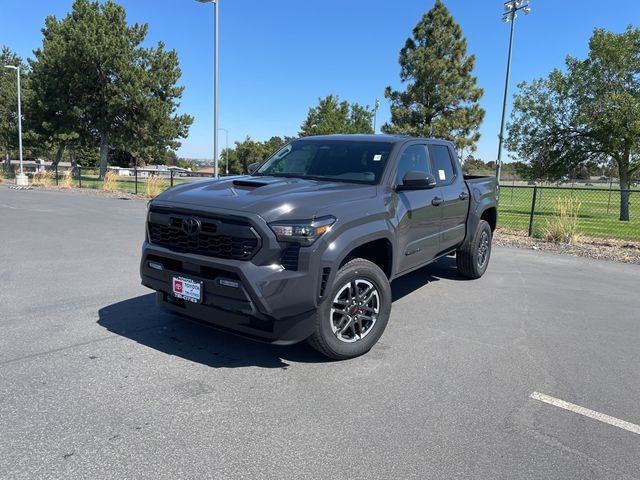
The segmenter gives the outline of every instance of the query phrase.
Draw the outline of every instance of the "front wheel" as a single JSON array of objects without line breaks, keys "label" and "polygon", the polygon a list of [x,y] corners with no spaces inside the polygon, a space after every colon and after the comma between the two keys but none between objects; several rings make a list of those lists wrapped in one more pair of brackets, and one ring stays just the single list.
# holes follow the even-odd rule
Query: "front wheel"
[{"label": "front wheel", "polygon": [[475,279],[480,278],[485,272],[489,262],[491,251],[492,231],[490,225],[484,220],[480,220],[473,237],[464,247],[457,251],[456,256],[457,270],[464,276],[468,278]]},{"label": "front wheel", "polygon": [[359,356],[370,350],[380,338],[386,327],[390,314],[392,298],[390,284],[385,274],[378,266],[367,260],[356,258],[343,265],[338,272],[332,287],[318,310],[315,331],[309,339],[309,343],[317,350],[328,357],[339,360]]}]

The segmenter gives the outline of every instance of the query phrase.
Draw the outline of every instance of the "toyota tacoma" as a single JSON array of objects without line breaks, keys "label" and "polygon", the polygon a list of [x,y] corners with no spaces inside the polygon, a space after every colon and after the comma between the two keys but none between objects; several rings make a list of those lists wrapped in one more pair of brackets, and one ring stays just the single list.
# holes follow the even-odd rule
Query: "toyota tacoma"
[{"label": "toyota tacoma", "polygon": [[380,338],[388,322],[392,305],[391,281],[447,255],[455,255],[458,271],[467,278],[479,278],[485,273],[490,259],[492,234],[496,227],[498,186],[494,177],[464,176],[453,143],[442,140],[389,135],[333,135],[302,138],[289,142],[260,164],[250,165],[249,175],[199,181],[175,186],[150,201],[140,267],[142,284],[156,291],[158,303],[170,310],[218,328],[276,344],[290,344],[305,340],[325,355],[339,360],[367,353]]}]

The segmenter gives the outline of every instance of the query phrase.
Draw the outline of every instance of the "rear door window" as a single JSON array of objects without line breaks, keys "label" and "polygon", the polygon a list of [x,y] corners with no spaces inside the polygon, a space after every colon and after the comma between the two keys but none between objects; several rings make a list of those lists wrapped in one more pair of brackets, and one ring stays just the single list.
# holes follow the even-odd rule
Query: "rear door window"
[{"label": "rear door window", "polygon": [[456,175],[453,163],[453,159],[447,146],[443,145],[430,145],[431,157],[433,168],[433,172],[438,185],[447,185],[451,183]]}]

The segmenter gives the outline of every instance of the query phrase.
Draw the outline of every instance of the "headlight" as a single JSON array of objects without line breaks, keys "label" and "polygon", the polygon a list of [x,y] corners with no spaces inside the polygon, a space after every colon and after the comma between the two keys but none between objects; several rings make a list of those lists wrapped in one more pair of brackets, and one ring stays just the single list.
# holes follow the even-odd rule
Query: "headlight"
[{"label": "headlight", "polygon": [[279,241],[293,242],[297,242],[304,246],[308,246],[312,244],[325,233],[331,229],[331,226],[335,223],[336,218],[332,216],[327,216],[312,220],[300,221],[276,222],[269,225]]}]

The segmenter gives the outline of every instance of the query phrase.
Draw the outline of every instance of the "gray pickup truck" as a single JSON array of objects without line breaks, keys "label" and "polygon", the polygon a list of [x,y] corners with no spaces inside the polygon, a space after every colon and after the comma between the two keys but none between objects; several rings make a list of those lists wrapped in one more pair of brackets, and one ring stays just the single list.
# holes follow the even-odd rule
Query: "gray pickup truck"
[{"label": "gray pickup truck", "polygon": [[479,278],[488,269],[492,235],[497,223],[497,185],[494,177],[464,177],[453,145],[448,141],[391,135],[333,135],[301,138],[286,144],[260,165],[251,165],[249,175],[177,185],[150,201],[140,269],[142,284],[156,291],[159,304],[175,312],[216,327],[270,343],[289,344],[305,340],[322,353],[337,360],[367,353],[381,336],[389,320],[392,303],[390,281],[445,256],[456,254],[458,272],[468,278]]}]

